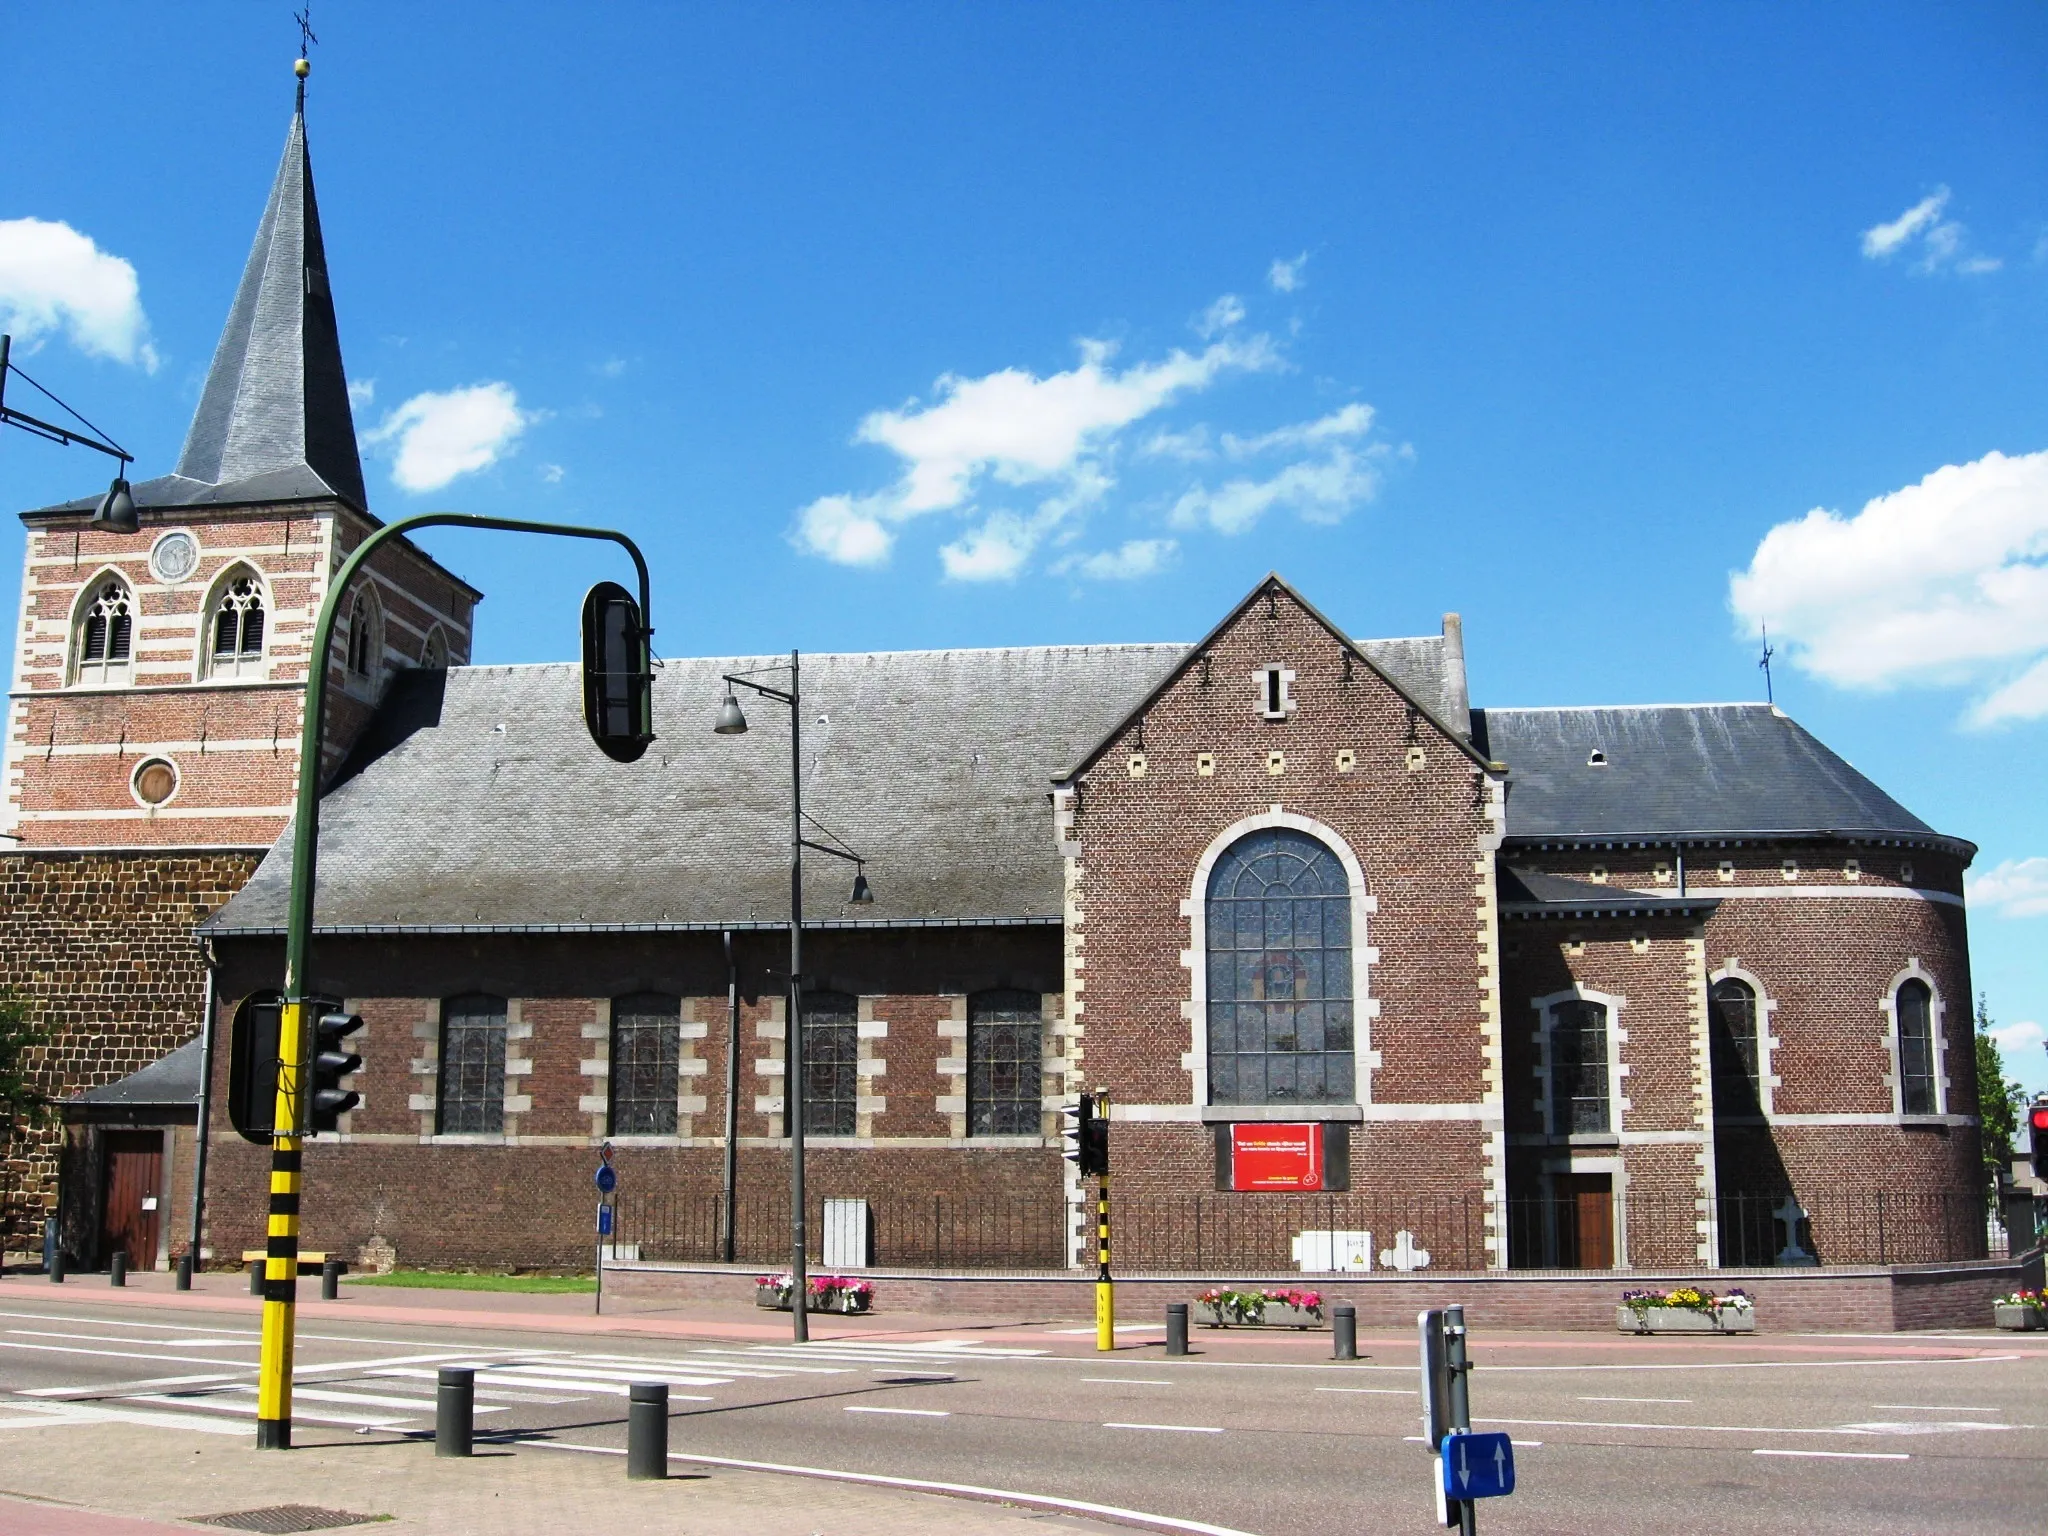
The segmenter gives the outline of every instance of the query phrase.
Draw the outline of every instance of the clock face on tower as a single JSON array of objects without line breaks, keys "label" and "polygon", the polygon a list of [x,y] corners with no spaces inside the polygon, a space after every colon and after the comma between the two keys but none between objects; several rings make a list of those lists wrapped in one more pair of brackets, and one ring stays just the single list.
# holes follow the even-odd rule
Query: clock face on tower
[{"label": "clock face on tower", "polygon": [[153,546],[150,557],[150,570],[158,580],[168,584],[175,584],[189,577],[198,566],[199,550],[195,537],[186,530],[173,530],[162,535]]}]

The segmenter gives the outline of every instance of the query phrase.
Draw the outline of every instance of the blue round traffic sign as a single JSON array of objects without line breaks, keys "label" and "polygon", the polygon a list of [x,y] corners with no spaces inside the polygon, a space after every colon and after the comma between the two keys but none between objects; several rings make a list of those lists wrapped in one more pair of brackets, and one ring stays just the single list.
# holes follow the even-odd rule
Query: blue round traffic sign
[{"label": "blue round traffic sign", "polygon": [[607,1162],[599,1166],[594,1175],[596,1187],[601,1193],[609,1195],[616,1189],[618,1181],[616,1170]]}]

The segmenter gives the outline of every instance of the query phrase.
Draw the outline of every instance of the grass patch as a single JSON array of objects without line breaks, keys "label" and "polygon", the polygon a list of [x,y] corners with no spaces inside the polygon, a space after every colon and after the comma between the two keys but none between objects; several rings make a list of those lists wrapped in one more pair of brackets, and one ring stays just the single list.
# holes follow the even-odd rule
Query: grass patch
[{"label": "grass patch", "polygon": [[398,1269],[387,1275],[362,1274],[347,1277],[344,1283],[352,1285],[542,1294],[592,1293],[596,1289],[594,1278],[574,1276],[494,1273],[467,1273]]}]

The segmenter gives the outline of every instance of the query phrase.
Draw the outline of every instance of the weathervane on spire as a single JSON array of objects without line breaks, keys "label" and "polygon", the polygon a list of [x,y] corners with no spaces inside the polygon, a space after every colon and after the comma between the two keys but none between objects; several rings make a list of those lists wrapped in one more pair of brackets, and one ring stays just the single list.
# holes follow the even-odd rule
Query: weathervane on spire
[{"label": "weathervane on spire", "polygon": [[294,64],[294,72],[298,80],[297,93],[297,107],[303,112],[305,81],[310,72],[309,47],[319,42],[310,25],[310,0],[304,9],[293,13],[301,35],[299,55]]},{"label": "weathervane on spire", "polygon": [[1764,675],[1767,692],[1767,704],[1774,704],[1771,669],[1771,659],[1775,653],[1773,647],[1769,644],[1767,625],[1760,625],[1763,643],[1761,658],[1758,664]]}]

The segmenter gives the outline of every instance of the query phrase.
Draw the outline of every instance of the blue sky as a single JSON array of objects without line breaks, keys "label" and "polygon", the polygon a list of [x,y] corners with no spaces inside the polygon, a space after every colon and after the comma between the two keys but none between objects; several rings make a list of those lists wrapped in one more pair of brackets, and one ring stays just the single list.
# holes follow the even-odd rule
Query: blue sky
[{"label": "blue sky", "polygon": [[[658,647],[672,653],[1194,638],[1267,569],[1279,569],[1357,634],[1419,633],[1463,612],[1477,703],[1686,702],[1760,697],[1754,620],[1772,624],[1779,703],[1936,826],[1982,845],[1972,917],[1976,972],[2030,1085],[2048,1089],[2048,818],[2038,786],[2048,713],[2048,14],[2036,5],[1717,7],[1018,6],[546,7],[317,5],[308,131],[374,507],[388,517],[431,506],[614,523],[644,541],[656,569]],[[296,36],[286,5],[10,5],[0,19],[12,121],[36,125],[31,153],[0,165],[0,308],[33,349],[16,359],[163,472],[173,463],[284,139]],[[456,535],[432,546],[484,589],[480,660],[569,656],[577,597],[602,558]],[[20,508],[92,491],[105,474],[83,451],[0,439],[0,498]],[[21,533],[9,518],[0,559],[12,602]]]}]

